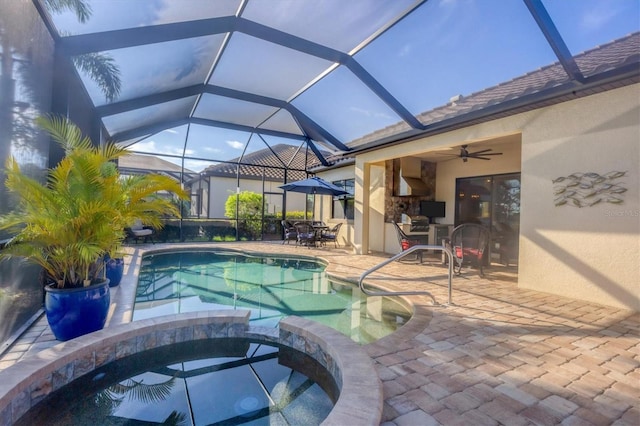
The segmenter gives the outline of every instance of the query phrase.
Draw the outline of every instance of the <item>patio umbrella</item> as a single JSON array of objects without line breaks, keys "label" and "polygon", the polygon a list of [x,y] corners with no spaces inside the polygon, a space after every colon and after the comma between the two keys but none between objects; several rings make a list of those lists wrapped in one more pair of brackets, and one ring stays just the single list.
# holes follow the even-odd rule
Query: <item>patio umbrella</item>
[{"label": "patio umbrella", "polygon": [[[313,177],[291,183],[278,187],[286,191],[303,193],[308,194],[313,194],[314,214],[315,214],[315,194],[324,195],[329,195],[336,196],[349,194],[348,192],[337,186],[318,177]],[[306,209],[305,210],[305,220],[307,216]]]},{"label": "patio umbrella", "polygon": [[290,183],[279,187],[280,188],[286,191],[303,193],[317,195],[329,195],[336,196],[349,194],[348,192],[337,186],[318,177],[312,177],[303,180]]}]

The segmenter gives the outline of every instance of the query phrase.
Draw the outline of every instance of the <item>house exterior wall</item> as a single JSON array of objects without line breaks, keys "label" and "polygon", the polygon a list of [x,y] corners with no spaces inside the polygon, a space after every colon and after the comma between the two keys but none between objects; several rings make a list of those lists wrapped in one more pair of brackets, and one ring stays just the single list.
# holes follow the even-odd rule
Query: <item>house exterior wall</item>
[{"label": "house exterior wall", "polygon": [[[640,310],[640,149],[640,84],[561,104],[532,113],[523,133],[521,223],[519,286],[583,299],[594,302]],[[597,173],[601,175],[619,171],[626,172],[622,179],[609,180],[613,183],[619,182],[626,191],[618,198],[624,200],[622,204],[612,204],[604,201],[589,207],[578,208],[569,204],[556,206],[554,202],[554,180],[576,173]],[[599,195],[585,199],[597,201]]]},{"label": "house exterior wall", "polygon": [[385,241],[384,233],[379,231],[385,228],[385,168],[383,162],[382,164],[372,165],[370,171],[371,178],[370,185],[370,199],[369,238],[369,250],[374,251],[383,252]]},{"label": "house exterior wall", "polygon": [[[209,199],[209,218],[225,218],[225,204],[228,197],[236,192],[237,181],[235,178],[211,177],[211,181]],[[304,194],[287,192],[287,211],[304,211],[306,198]],[[263,194],[263,182],[260,180],[240,179],[240,191],[249,191]],[[282,212],[282,197],[266,194],[269,213],[274,213],[274,206],[276,212]],[[283,190],[278,187],[284,184],[280,182],[264,181],[264,192],[283,193]],[[205,191],[208,185],[204,184]]]},{"label": "house exterior wall", "polygon": [[[354,238],[354,220],[336,219],[332,219],[332,206],[333,200],[331,196],[324,195],[316,197],[315,217],[325,222],[328,226],[333,227],[338,223],[342,222],[343,224],[338,235],[338,244],[343,247],[352,245]],[[354,166],[349,166],[330,170],[318,174],[319,177],[329,182],[347,179],[353,179]]]},{"label": "house exterior wall", "polygon": [[[633,85],[501,119],[358,155],[355,168],[356,186],[355,238],[354,245],[356,252],[365,253],[377,245],[369,224],[373,218],[369,208],[376,198],[367,196],[376,175],[371,166],[385,160],[507,135],[517,135],[521,140],[520,164],[521,178],[521,211],[518,286],[618,307],[640,311],[640,85]],[[453,222],[455,177],[518,172],[518,149],[515,141],[512,154],[494,158],[489,162],[468,162],[469,168],[454,168],[454,164],[438,163],[436,198],[447,202],[447,217],[439,222]],[[581,207],[572,201],[558,207],[557,181],[590,173],[597,174],[612,184],[615,192],[602,196],[583,189]],[[384,234],[388,239],[393,233],[386,229]],[[612,201],[623,200],[619,205],[606,200]],[[610,178],[622,172],[622,177]]]}]

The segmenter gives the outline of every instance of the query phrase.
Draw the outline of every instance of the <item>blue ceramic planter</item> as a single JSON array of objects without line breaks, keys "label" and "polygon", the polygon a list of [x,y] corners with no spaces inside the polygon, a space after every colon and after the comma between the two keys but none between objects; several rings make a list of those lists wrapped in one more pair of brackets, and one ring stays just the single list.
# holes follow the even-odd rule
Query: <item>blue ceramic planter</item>
[{"label": "blue ceramic planter", "polygon": [[106,278],[110,280],[109,287],[114,287],[119,285],[123,276],[124,266],[124,259],[120,258],[111,258],[105,262]]},{"label": "blue ceramic planter", "polygon": [[57,340],[65,341],[103,328],[107,317],[110,302],[109,279],[87,287],[68,289],[58,289],[50,285],[45,287],[45,311],[50,328]]}]

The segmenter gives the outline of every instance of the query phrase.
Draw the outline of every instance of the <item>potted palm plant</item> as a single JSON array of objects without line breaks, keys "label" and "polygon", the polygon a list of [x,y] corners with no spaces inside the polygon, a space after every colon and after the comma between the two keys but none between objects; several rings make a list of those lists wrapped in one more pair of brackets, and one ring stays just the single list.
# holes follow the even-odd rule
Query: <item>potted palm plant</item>
[{"label": "potted palm plant", "polygon": [[187,197],[180,183],[168,177],[155,174],[126,177],[120,175],[114,162],[127,151],[110,142],[97,147],[70,121],[63,117],[49,116],[38,119],[38,124],[64,148],[65,155],[58,165],[49,170],[48,181],[43,184],[23,174],[15,159],[9,158],[6,165],[6,188],[18,198],[18,210],[0,217],[0,228],[12,231],[15,235],[0,253],[0,259],[16,257],[32,262],[42,267],[45,280],[45,310],[49,324],[56,338],[64,341],[102,328],[106,321],[110,298],[108,281],[105,277],[104,257],[117,252],[125,237],[124,228],[139,220],[156,227],[162,227],[161,217],[166,214],[175,215],[180,214],[168,198],[153,197],[159,191],[176,195],[181,198]]}]

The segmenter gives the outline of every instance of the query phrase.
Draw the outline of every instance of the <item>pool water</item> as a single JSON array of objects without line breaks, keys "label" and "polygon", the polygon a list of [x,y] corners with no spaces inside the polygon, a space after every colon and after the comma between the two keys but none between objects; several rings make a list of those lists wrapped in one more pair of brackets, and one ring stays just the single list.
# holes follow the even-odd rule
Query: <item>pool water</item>
[{"label": "pool water", "polygon": [[138,425],[149,424],[212,425],[269,425],[320,424],[330,413],[337,395],[336,386],[328,373],[315,360],[297,351],[242,339],[213,339],[162,347],[127,357],[89,373],[50,395],[20,419],[18,425]]},{"label": "pool water", "polygon": [[316,321],[335,329],[359,343],[367,344],[391,333],[409,320],[411,314],[406,307],[391,297],[366,297],[356,286],[331,280],[326,276],[324,263],[300,258],[244,255],[234,252],[203,251],[159,253],[143,257],[139,276],[133,318],[137,320],[169,314],[216,309],[250,309],[252,324],[275,328],[281,319],[292,314]]}]

